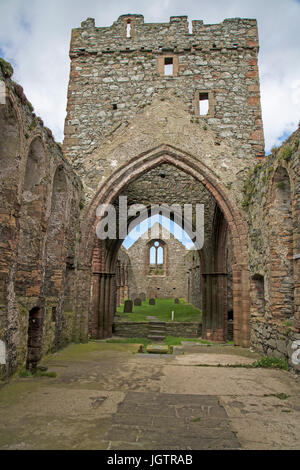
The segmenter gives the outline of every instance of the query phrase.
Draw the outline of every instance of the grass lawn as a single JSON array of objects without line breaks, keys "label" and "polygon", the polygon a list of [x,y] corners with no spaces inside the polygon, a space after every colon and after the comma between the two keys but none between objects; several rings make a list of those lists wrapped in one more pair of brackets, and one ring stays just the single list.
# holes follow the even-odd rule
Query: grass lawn
[{"label": "grass lawn", "polygon": [[183,298],[179,299],[179,304],[175,304],[173,298],[171,299],[156,299],[156,305],[149,305],[149,299],[143,302],[141,306],[133,306],[133,313],[123,314],[124,307],[123,303],[117,308],[117,312],[120,316],[117,321],[149,321],[146,316],[154,316],[160,321],[171,322],[171,317],[172,311],[174,311],[174,322],[202,322],[202,314],[201,310],[188,303]]}]

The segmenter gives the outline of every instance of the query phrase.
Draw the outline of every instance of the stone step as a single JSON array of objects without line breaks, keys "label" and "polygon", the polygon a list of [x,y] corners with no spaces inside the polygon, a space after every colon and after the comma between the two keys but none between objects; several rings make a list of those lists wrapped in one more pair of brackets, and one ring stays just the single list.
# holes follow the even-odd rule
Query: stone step
[{"label": "stone step", "polygon": [[166,328],[165,324],[151,324],[147,327],[152,328]]},{"label": "stone step", "polygon": [[165,330],[155,330],[151,329],[148,333],[148,334],[159,335],[157,336],[161,335],[165,335],[166,331],[165,333]]},{"label": "stone step", "polygon": [[155,321],[149,321],[149,325],[152,326],[165,326],[165,322]]},{"label": "stone step", "polygon": [[159,335],[149,335],[146,337],[152,341],[163,341],[165,338],[165,336]]}]

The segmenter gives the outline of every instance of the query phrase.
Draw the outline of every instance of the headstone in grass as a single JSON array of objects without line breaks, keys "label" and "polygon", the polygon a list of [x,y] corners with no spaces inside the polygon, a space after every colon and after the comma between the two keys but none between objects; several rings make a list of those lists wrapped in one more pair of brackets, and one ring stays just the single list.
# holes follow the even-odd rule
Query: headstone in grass
[{"label": "headstone in grass", "polygon": [[146,300],[146,294],[143,292],[139,294],[139,298],[140,298],[142,302]]},{"label": "headstone in grass", "polygon": [[142,302],[140,298],[135,298],[134,303],[135,306],[141,306],[142,304]]},{"label": "headstone in grass", "polygon": [[132,313],[133,309],[133,304],[132,300],[125,300],[124,305],[124,313]]},{"label": "headstone in grass", "polygon": [[177,298],[175,298],[174,302],[175,304],[179,304],[179,299]]},{"label": "headstone in grass", "polygon": [[168,354],[168,349],[169,351],[168,345],[160,344],[152,344],[147,346],[147,351],[148,353],[161,354]]},{"label": "headstone in grass", "polygon": [[150,298],[149,301],[149,305],[155,305],[155,298]]}]

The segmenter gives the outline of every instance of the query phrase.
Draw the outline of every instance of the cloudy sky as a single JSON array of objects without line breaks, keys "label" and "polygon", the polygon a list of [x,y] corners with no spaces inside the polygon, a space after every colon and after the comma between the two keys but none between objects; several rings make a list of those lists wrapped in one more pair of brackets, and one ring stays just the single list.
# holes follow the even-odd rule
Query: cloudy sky
[{"label": "cloudy sky", "polygon": [[64,120],[66,112],[66,102],[69,68],[69,60],[68,56],[71,28],[80,27],[81,21],[89,17],[95,18],[97,26],[110,26],[121,14],[132,13],[144,14],[145,22],[167,22],[172,15],[187,15],[189,20],[202,19],[206,23],[219,23],[225,18],[239,17],[254,18],[258,20],[260,43],[259,65],[260,69],[262,108],[267,152],[282,141],[297,128],[300,116],[300,0],[214,0],[210,2],[202,0],[83,0],[0,0],[0,56],[11,62],[15,69],[14,79],[22,85],[36,112],[53,132],[58,141],[62,141]]}]

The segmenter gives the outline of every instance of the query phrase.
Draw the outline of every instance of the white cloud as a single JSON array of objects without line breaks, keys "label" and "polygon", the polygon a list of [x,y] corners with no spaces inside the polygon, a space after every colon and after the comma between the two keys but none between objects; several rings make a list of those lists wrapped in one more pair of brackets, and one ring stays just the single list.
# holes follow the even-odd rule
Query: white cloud
[{"label": "white cloud", "polygon": [[7,60],[13,63],[15,70],[14,79],[22,85],[28,98],[34,106],[37,114],[41,116],[47,126],[51,128],[57,140],[62,141],[65,114],[69,68],[68,54],[71,29],[80,26],[81,21],[89,17],[95,17],[97,26],[109,26],[122,14],[129,13],[144,14],[146,22],[166,22],[173,15],[188,15],[189,19],[203,19],[205,23],[218,23],[229,17],[244,17],[257,18],[260,38],[260,53],[259,58],[263,119],[267,150],[278,144],[281,136],[296,129],[300,117],[299,92],[300,63],[299,59],[300,41],[299,29],[300,15],[300,2],[296,0],[250,0],[216,0],[210,3],[203,0],[159,0],[148,1],[144,0],[111,0],[109,4],[103,0],[45,0],[0,0],[0,46]]}]

